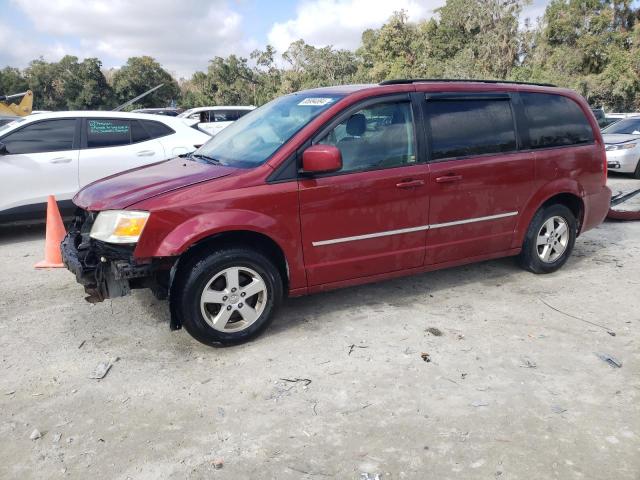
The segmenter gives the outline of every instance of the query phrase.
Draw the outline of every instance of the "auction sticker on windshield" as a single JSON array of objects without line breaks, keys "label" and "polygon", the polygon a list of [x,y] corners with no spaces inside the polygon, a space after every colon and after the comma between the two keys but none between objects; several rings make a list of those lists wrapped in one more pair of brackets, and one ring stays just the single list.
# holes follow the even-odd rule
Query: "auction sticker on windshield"
[{"label": "auction sticker on windshield", "polygon": [[297,104],[300,106],[323,106],[328,104],[334,101],[334,99],[332,98],[313,97],[309,97],[302,100],[302,101]]}]

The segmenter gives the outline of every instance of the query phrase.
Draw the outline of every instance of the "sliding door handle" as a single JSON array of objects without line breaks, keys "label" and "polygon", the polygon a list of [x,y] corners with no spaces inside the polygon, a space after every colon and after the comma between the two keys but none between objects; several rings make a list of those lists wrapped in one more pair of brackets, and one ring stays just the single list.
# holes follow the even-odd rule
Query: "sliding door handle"
[{"label": "sliding door handle", "polygon": [[447,176],[442,176],[435,179],[436,183],[447,183],[460,181],[464,178],[463,177],[462,175],[445,175]]},{"label": "sliding door handle", "polygon": [[407,179],[409,180],[404,180],[396,184],[397,189],[398,188],[407,189],[418,187],[424,185],[424,181],[422,180],[417,180]]}]

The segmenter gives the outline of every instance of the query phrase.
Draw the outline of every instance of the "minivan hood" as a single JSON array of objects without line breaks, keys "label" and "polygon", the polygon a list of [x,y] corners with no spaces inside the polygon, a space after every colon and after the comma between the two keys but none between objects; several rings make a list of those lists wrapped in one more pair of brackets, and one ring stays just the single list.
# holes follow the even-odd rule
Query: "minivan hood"
[{"label": "minivan hood", "polygon": [[209,164],[178,157],[162,162],[126,171],[97,181],[86,186],[77,193],[73,200],[76,205],[84,209],[93,211],[123,209],[141,201],[174,190],[205,181],[230,175],[238,169]]},{"label": "minivan hood", "polygon": [[640,135],[624,134],[603,134],[603,140],[605,144],[617,144],[622,143],[640,138]]}]

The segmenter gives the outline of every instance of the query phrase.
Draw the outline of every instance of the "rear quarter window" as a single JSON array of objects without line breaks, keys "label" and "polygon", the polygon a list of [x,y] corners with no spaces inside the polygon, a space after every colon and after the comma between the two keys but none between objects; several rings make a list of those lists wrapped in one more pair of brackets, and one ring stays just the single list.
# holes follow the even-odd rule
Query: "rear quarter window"
[{"label": "rear quarter window", "polygon": [[593,142],[594,138],[591,126],[579,105],[570,98],[559,95],[535,93],[520,93],[528,125],[528,134],[531,148],[535,149],[586,144]]},{"label": "rear quarter window", "polygon": [[142,125],[152,139],[158,138],[170,135],[176,132],[175,131],[163,123],[149,120],[141,120]]}]

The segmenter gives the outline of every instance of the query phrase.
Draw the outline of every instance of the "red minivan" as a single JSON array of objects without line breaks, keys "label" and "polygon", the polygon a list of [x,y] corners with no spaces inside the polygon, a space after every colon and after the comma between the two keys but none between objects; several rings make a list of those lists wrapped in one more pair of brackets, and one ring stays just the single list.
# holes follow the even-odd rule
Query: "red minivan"
[{"label": "red minivan", "polygon": [[599,128],[586,101],[574,92],[545,85],[487,81],[399,80],[373,85],[342,86],[309,90],[280,97],[242,117],[192,154],[112,176],[85,187],[73,199],[78,208],[74,224],[62,244],[64,262],[94,302],[129,294],[131,288],[149,288],[160,298],[168,298],[173,330],[183,326],[198,340],[209,345],[244,342],[265,329],[285,296],[295,296],[517,254],[522,267],[536,273],[550,273],[560,268],[571,254],[577,235],[602,223],[608,210],[611,192],[606,185],[606,156]]}]

